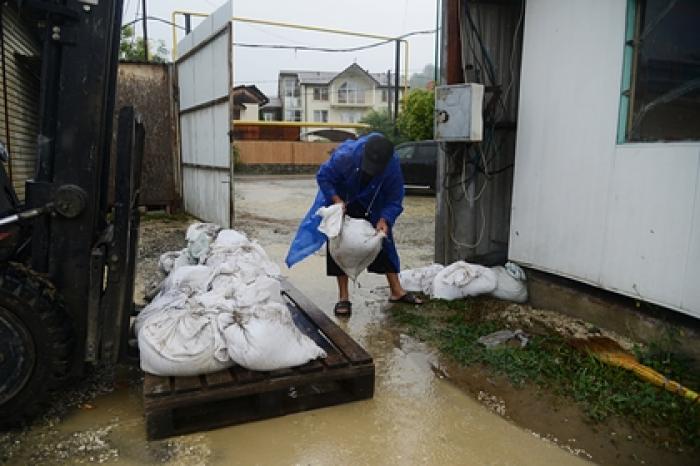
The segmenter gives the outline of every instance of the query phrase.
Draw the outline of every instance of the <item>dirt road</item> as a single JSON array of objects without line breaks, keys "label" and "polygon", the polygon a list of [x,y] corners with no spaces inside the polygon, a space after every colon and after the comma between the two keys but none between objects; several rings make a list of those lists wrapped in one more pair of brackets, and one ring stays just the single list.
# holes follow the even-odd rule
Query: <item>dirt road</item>
[{"label": "dirt road", "polygon": [[[422,344],[404,335],[393,333],[385,324],[386,284],[380,276],[363,274],[352,292],[354,315],[339,324],[373,355],[377,369],[375,399],[157,442],[146,442],[137,370],[123,370],[96,375],[83,387],[77,387],[66,399],[66,406],[28,431],[0,437],[0,461],[4,455],[10,464],[69,464],[94,462],[128,464],[441,464],[534,464],[584,464],[584,460],[503,419],[441,377],[435,369],[437,356]],[[261,243],[271,257],[282,264],[291,237],[315,194],[315,184],[311,178],[240,178],[236,184],[236,226]],[[417,266],[432,261],[434,217],[434,197],[409,197],[395,230],[398,249],[405,267]],[[336,298],[334,280],[325,277],[325,258],[318,253],[284,274],[314,302],[329,313]],[[142,245],[141,282],[154,268],[157,254],[177,247],[178,231],[184,232],[186,222],[155,222],[144,224]]]}]

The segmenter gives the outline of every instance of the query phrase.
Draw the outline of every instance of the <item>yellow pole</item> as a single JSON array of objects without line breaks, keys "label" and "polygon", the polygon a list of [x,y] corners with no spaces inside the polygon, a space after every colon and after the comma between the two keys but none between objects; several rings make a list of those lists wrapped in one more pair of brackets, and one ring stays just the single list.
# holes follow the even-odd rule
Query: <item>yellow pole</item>
[{"label": "yellow pole", "polygon": [[331,33],[335,34],[386,40],[395,40],[396,38],[388,36],[350,31],[345,30],[304,25],[282,22],[239,17],[234,16],[230,19],[236,21],[264,25],[281,27],[305,30],[319,32]]},{"label": "yellow pole", "polygon": [[285,127],[308,127],[331,128],[365,129],[370,128],[370,124],[360,123],[325,122],[320,122],[302,121],[298,122],[286,121],[273,121],[251,120],[233,120],[234,125],[268,126]]},{"label": "yellow pole", "polygon": [[174,10],[171,14],[171,18],[172,40],[172,44],[171,51],[172,61],[175,62],[177,51],[177,33],[175,23],[176,25],[176,13]]},{"label": "yellow pole", "polygon": [[405,104],[407,96],[408,88],[408,80],[409,58],[409,43],[407,40],[403,40],[405,47],[405,53],[404,76],[404,91],[402,101],[402,111],[405,107]]},{"label": "yellow pole", "polygon": [[172,61],[175,62],[177,55],[177,43],[176,20],[176,15],[187,15],[199,17],[205,17],[210,16],[205,13],[189,11],[185,10],[175,10],[171,13],[172,45]]}]

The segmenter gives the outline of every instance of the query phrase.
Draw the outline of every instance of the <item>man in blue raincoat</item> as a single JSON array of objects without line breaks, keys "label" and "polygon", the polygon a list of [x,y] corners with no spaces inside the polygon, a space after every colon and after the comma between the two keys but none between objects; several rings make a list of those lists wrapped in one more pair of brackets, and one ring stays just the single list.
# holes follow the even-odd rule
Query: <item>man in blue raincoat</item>
[{"label": "man in blue raincoat", "polygon": [[[328,161],[322,164],[317,174],[319,191],[313,204],[303,220],[291,245],[285,262],[290,267],[319,249],[327,239],[318,229],[321,219],[315,214],[319,208],[336,203],[344,204],[346,215],[367,220],[380,231],[386,234],[380,253],[368,268],[371,273],[385,274],[390,288],[390,302],[422,304],[421,300],[404,290],[398,278],[400,267],[399,259],[393,239],[392,230],[394,223],[403,210],[404,184],[398,158],[394,152],[393,144],[381,134],[373,133],[355,140],[348,140],[336,148]],[[337,277],[339,297],[334,309],[335,315],[346,316],[351,315],[352,305],[349,299],[348,278],[327,252],[327,275]]]}]

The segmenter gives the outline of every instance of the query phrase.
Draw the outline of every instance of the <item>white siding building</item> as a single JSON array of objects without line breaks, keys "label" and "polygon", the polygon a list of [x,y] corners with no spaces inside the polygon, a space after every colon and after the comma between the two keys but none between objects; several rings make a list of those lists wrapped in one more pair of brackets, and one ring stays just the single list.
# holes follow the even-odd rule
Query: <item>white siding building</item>
[{"label": "white siding building", "polygon": [[[297,121],[343,123],[358,123],[370,110],[387,111],[393,99],[393,80],[389,83],[387,74],[369,73],[357,64],[353,64],[341,72],[303,71],[279,71],[279,95],[282,102],[282,117],[284,121]],[[306,128],[301,131],[303,140],[305,135],[320,128]],[[399,99],[403,98],[403,82],[402,78]],[[356,131],[348,128],[349,133]]]},{"label": "white siding building", "polygon": [[[460,0],[443,2],[442,55],[443,84],[485,83],[483,142],[442,145],[438,166],[436,253],[437,261],[508,259],[553,276],[562,277],[700,318],[700,28],[700,1],[694,0]],[[449,3],[460,9],[458,14],[446,7]],[[506,92],[489,94],[488,87]]]}]

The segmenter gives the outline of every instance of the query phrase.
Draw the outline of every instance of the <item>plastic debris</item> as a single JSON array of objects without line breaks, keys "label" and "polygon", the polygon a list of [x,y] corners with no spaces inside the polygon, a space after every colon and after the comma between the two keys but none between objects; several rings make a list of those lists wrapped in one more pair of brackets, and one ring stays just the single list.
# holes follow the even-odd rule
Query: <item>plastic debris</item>
[{"label": "plastic debris", "polygon": [[523,348],[529,343],[529,337],[520,329],[513,331],[507,329],[494,332],[490,334],[481,337],[476,341],[489,349],[504,345],[505,344],[512,340],[517,340],[521,348]]}]

